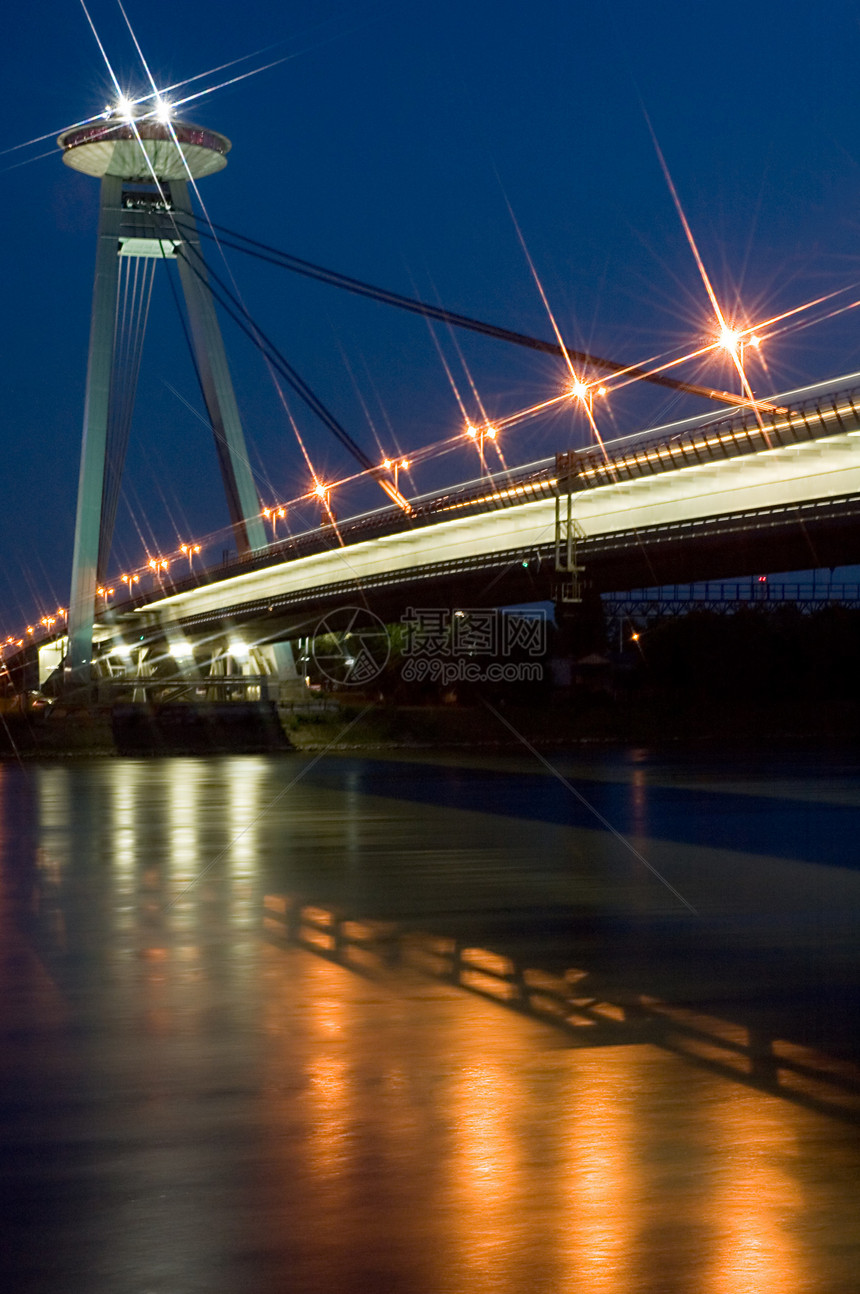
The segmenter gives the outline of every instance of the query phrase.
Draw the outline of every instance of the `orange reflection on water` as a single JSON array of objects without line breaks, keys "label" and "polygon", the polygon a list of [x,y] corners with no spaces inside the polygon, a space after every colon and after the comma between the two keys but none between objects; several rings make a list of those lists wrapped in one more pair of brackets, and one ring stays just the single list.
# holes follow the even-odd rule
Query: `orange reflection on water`
[{"label": "orange reflection on water", "polygon": [[312,1109],[312,1131],[307,1144],[307,1153],[310,1166],[316,1175],[345,1183],[348,1176],[349,1160],[351,1156],[350,1121],[350,1067],[346,1056],[324,1053],[309,1059],[307,1071]]},{"label": "orange reflection on water", "polygon": [[772,1098],[734,1088],[714,1108],[714,1132],[723,1153],[712,1207],[718,1235],[710,1279],[703,1277],[701,1288],[716,1294],[795,1294],[816,1287],[801,1250],[799,1228],[808,1202],[794,1171],[799,1149],[795,1119],[786,1116],[786,1107]]},{"label": "orange reflection on water", "polygon": [[565,1124],[561,1130],[566,1154],[564,1204],[567,1226],[563,1241],[568,1287],[580,1294],[614,1294],[629,1287],[632,1244],[641,1192],[637,1160],[631,1144],[635,1117],[635,1073],[638,1049],[628,1047],[577,1052]]},{"label": "orange reflection on water", "polygon": [[[480,1059],[481,1045],[476,1047],[476,1059],[468,1061],[457,1073],[447,1095],[452,1123],[450,1157],[452,1204],[452,1222],[459,1244],[459,1270],[464,1288],[482,1291],[491,1288],[508,1288],[519,1260],[519,1240],[525,1221],[525,1204],[528,1194],[522,1182],[521,1127],[529,1112],[521,1081],[510,1065]],[[493,1284],[488,1284],[488,1274],[494,1273]]]}]

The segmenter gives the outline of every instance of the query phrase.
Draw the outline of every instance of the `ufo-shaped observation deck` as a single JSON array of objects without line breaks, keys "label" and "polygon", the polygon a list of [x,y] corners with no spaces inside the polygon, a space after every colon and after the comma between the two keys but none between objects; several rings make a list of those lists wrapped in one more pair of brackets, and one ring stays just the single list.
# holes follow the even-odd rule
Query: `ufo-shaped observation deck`
[{"label": "ufo-shaped observation deck", "polygon": [[66,131],[57,138],[65,164],[83,173],[100,178],[107,175],[131,181],[168,180],[198,179],[223,169],[231,143],[225,136],[189,123],[163,123],[152,120],[124,120],[93,123]]}]

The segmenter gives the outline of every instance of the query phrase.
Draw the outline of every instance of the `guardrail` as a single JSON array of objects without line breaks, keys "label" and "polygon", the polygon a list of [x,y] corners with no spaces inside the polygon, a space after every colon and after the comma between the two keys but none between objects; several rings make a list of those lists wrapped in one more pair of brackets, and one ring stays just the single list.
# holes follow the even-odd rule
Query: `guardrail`
[{"label": "guardrail", "polygon": [[679,468],[745,456],[769,449],[789,447],[860,427],[860,387],[824,399],[815,398],[773,411],[747,411],[685,431],[661,441],[644,436],[621,452],[607,457],[596,447],[558,454],[556,464],[560,486],[565,489],[580,490],[675,470]]},{"label": "guardrail", "polygon": [[831,607],[860,609],[860,584],[783,583],[731,581],[687,586],[668,586],[658,589],[639,589],[601,595],[602,606],[607,617],[676,615],[695,610],[725,611],[748,607],[759,608],[792,605],[805,612],[818,611]]}]

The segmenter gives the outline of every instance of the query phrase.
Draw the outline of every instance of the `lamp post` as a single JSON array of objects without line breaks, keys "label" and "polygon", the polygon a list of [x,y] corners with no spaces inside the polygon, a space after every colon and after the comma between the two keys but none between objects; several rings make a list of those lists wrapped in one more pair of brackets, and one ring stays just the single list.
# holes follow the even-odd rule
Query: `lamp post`
[{"label": "lamp post", "polygon": [[386,458],[382,465],[385,470],[392,472],[393,476],[395,490],[398,490],[398,479],[399,471],[408,469],[410,465],[409,460],[405,458],[394,460]]},{"label": "lamp post", "polygon": [[149,558],[148,565],[153,572],[158,583],[159,587],[163,588],[163,577],[169,568],[169,560],[161,557],[157,558]]},{"label": "lamp post", "polygon": [[201,546],[198,544],[182,544],[180,547],[180,551],[187,557],[190,571],[192,571],[193,557],[201,552]]}]

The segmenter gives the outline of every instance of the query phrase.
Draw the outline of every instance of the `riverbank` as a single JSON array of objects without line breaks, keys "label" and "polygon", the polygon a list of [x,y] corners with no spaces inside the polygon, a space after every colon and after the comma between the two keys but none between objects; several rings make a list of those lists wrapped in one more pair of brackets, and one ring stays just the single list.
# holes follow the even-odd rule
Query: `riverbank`
[{"label": "riverbank", "polygon": [[[855,745],[860,733],[860,709],[855,703],[808,697],[758,703],[663,695],[616,702],[608,699],[553,697],[531,705],[495,699],[469,704],[408,706],[387,704],[346,694],[326,708],[284,708],[277,713],[285,740],[281,748],[304,751],[405,748],[514,748],[524,743],[541,748],[597,744],[702,745],[732,742],[742,745]],[[117,739],[116,717],[108,707],[66,713],[45,711],[3,715],[0,727],[0,758],[83,758],[101,756],[179,753],[257,752],[253,732],[247,741],[235,724],[182,724],[172,722],[189,736],[188,744],[173,748],[157,737],[147,743],[137,722],[134,746]]]}]

